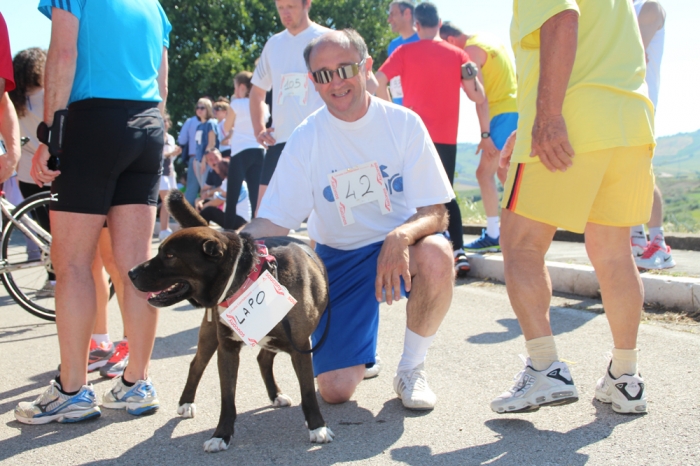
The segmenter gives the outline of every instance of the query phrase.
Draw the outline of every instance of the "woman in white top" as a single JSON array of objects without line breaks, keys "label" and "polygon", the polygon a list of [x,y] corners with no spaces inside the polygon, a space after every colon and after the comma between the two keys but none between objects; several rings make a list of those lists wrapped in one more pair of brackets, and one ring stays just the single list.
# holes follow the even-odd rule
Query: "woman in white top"
[{"label": "woman in white top", "polygon": [[[260,179],[263,170],[264,148],[256,140],[254,133],[249,107],[249,95],[251,87],[252,72],[242,71],[234,77],[234,97],[228,109],[224,127],[226,134],[233,128],[233,133],[230,142],[232,156],[230,161],[227,180],[227,203],[228,207],[225,212],[225,229],[235,229],[239,222],[237,213],[236,206],[243,181],[245,180],[249,191],[250,203],[254,210],[257,205]],[[269,117],[269,111],[266,106],[266,121]]]},{"label": "woman in white top", "polygon": [[177,183],[175,177],[175,171],[173,165],[173,161],[182,151],[181,147],[175,144],[174,137],[168,133],[172,126],[170,115],[166,113],[164,118],[165,128],[165,138],[163,150],[162,174],[160,182],[159,193],[161,200],[161,205],[159,218],[160,222],[160,227],[159,240],[162,241],[170,235],[172,231],[169,227],[169,213],[167,206],[166,197],[170,190],[177,189]]}]

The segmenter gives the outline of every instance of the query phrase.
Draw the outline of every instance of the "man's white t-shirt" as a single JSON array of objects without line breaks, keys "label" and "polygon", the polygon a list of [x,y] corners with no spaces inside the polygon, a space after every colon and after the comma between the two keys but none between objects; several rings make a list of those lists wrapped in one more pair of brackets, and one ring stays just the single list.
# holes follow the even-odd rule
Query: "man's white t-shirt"
[{"label": "man's white t-shirt", "polygon": [[[325,106],[307,118],[295,131],[287,142],[262,202],[258,216],[288,229],[297,229],[307,216],[309,236],[319,243],[342,250],[353,250],[385,239],[386,235],[414,215],[418,207],[447,203],[455,196],[434,145],[420,117],[409,109],[372,97],[368,112],[356,122],[346,122],[333,117]],[[344,227],[334,200],[328,177],[330,173],[347,170],[369,162],[378,162],[393,210],[384,216],[378,202],[367,203],[351,208],[355,222]]]},{"label": "man's white t-shirt", "polygon": [[[264,147],[258,143],[254,134],[250,110],[249,98],[242,98],[240,99],[235,99],[230,102],[230,106],[235,114],[233,130],[233,135],[229,143],[231,151],[231,155],[234,156],[240,152],[247,149],[264,149]],[[264,120],[269,119],[269,108],[265,103],[264,107],[265,109]]]},{"label": "man's white t-shirt", "polygon": [[251,82],[266,91],[273,90],[272,114],[274,130],[273,135],[278,144],[287,141],[294,130],[305,118],[323,105],[323,101],[315,89],[312,82],[308,77],[308,71],[303,58],[303,52],[306,46],[315,38],[331,30],[312,22],[308,28],[294,36],[285,30],[271,37],[265,45]]}]

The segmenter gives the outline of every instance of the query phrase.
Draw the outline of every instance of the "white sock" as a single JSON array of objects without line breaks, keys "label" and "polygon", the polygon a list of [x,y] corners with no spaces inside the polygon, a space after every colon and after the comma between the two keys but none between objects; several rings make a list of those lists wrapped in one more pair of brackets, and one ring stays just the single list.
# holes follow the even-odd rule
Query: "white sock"
[{"label": "white sock", "polygon": [[404,346],[404,350],[398,367],[397,372],[410,371],[425,361],[427,351],[436,336],[423,337],[406,328],[405,333]]},{"label": "white sock", "polygon": [[454,258],[461,254],[465,254],[465,251],[462,249],[458,249],[454,251],[453,250],[453,254]]},{"label": "white sock", "polygon": [[551,366],[551,364],[559,360],[558,357],[555,341],[553,336],[547,336],[529,340],[525,342],[528,354],[530,358],[532,366],[536,371],[541,371],[545,370]]},{"label": "white sock", "polygon": [[108,333],[106,334],[92,334],[91,338],[95,341],[98,346],[101,344],[105,343],[110,343],[110,338]]},{"label": "white sock", "polygon": [[612,353],[612,363],[610,368],[610,372],[614,378],[618,378],[624,374],[633,375],[637,374],[638,349],[621,349],[613,348]]},{"label": "white sock", "polygon": [[662,237],[661,238],[661,242],[659,244],[662,248],[666,248],[666,245],[664,237],[663,227],[649,227],[649,236],[652,242],[658,236]]},{"label": "white sock", "polygon": [[[637,245],[643,247],[647,247],[647,239],[646,234],[644,229],[644,225],[639,225],[630,228],[630,237],[633,245]],[[653,235],[652,238],[653,241]]]},{"label": "white sock", "polygon": [[493,217],[487,217],[487,227],[486,231],[487,235],[494,239],[498,239],[500,235],[499,216]]}]

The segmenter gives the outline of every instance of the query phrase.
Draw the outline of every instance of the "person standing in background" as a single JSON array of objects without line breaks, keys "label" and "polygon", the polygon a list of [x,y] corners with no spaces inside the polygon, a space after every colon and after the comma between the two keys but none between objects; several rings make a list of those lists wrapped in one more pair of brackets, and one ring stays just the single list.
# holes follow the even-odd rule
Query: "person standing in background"
[{"label": "person standing in background", "polygon": [[[388,22],[393,33],[400,34],[389,43],[388,50],[388,56],[391,56],[398,47],[402,45],[420,40],[418,35],[414,26],[414,6],[412,2],[405,0],[394,0],[389,6]],[[403,105],[403,93],[400,76],[396,76],[389,82],[391,96],[393,102],[399,105]]]}]

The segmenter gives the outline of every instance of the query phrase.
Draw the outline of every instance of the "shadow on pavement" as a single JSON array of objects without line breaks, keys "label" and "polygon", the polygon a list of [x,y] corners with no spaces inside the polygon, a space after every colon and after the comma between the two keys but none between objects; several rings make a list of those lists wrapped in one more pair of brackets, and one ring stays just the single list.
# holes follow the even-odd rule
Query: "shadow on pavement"
[{"label": "shadow on pavement", "polygon": [[[433,455],[429,446],[417,446],[400,448],[390,451],[393,460],[416,466],[429,464],[464,465],[493,464],[497,465],[514,464],[552,464],[585,465],[589,460],[589,455],[577,451],[587,446],[603,440],[610,436],[616,427],[639,418],[639,417],[614,414],[609,406],[593,400],[596,411],[596,420],[590,423],[564,433],[537,429],[532,422],[521,419],[505,418],[494,419],[484,422],[487,427],[498,434],[499,439],[492,443],[470,447],[455,451]],[[547,409],[545,415],[556,415]]]},{"label": "shadow on pavement", "polygon": [[[36,398],[36,394],[26,397],[16,399],[12,399],[25,393],[30,393],[36,390],[47,387],[52,379],[56,377],[57,371],[48,371],[43,373],[34,375],[30,379],[32,383],[0,393],[0,400],[4,400],[0,404],[0,412],[3,413],[14,409],[17,403],[21,401],[30,401]],[[2,459],[2,455],[0,452],[0,459]],[[4,401],[9,399],[11,401]]]},{"label": "shadow on pavement", "polygon": [[[574,331],[596,317],[598,314],[591,312],[578,312],[574,314],[569,312],[562,312],[564,308],[556,307],[550,307],[551,320],[551,324],[554,335],[558,335]],[[520,326],[516,318],[508,318],[495,321],[499,324],[504,327],[504,331],[498,332],[487,332],[471,336],[466,339],[467,342],[475,344],[497,344],[514,339],[522,335]]]}]

